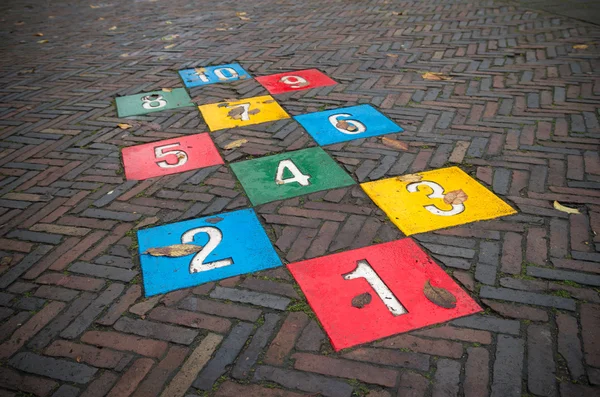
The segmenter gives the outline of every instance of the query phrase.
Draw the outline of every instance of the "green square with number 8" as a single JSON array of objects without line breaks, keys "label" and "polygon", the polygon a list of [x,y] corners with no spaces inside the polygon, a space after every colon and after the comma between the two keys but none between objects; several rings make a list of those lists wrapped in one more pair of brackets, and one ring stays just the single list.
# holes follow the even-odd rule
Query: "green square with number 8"
[{"label": "green square with number 8", "polygon": [[324,190],[337,188],[351,185],[356,182],[321,148],[310,148],[262,158],[230,164],[232,169],[244,188],[253,205],[257,205],[298,196]]},{"label": "green square with number 8", "polygon": [[189,106],[196,106],[192,103],[187,91],[183,88],[178,88],[168,91],[163,90],[115,98],[119,117],[123,117],[139,115],[143,115],[149,113]]}]

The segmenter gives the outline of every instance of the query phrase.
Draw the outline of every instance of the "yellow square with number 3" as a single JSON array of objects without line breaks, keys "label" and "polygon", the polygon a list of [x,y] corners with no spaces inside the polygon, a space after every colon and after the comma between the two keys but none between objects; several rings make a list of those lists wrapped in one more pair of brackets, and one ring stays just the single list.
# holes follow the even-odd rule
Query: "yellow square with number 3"
[{"label": "yellow square with number 3", "polygon": [[272,96],[262,96],[243,99],[238,101],[215,103],[214,104],[202,105],[198,107],[203,117],[211,131],[244,126],[285,119],[290,117],[282,107],[276,102]]},{"label": "yellow square with number 3", "polygon": [[459,168],[455,167],[407,175],[360,184],[362,188],[404,234],[409,235],[450,227],[481,220],[485,220],[507,215],[516,214],[515,210]]}]

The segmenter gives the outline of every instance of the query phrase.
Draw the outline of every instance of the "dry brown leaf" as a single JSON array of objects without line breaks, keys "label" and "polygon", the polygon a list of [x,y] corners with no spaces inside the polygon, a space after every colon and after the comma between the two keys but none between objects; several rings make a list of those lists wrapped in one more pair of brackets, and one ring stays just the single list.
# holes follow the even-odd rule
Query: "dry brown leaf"
[{"label": "dry brown leaf", "polygon": [[236,15],[239,16],[244,16],[248,14],[245,12],[236,12]]},{"label": "dry brown leaf", "polygon": [[393,148],[406,151],[410,149],[407,143],[385,137],[382,137],[382,143],[387,146]]},{"label": "dry brown leaf", "polygon": [[397,179],[401,182],[408,182],[406,183],[418,182],[422,180],[423,178],[421,175],[417,174],[407,174],[409,175],[405,175],[397,177]]},{"label": "dry brown leaf", "polygon": [[36,43],[44,44],[49,42],[49,40],[40,40]]},{"label": "dry brown leaf", "polygon": [[444,308],[449,309],[456,307],[456,297],[450,292],[444,288],[440,287],[435,287],[430,284],[430,280],[427,280],[423,288],[423,291],[428,300],[437,305]]},{"label": "dry brown leaf", "polygon": [[165,92],[171,92],[174,90],[171,88],[162,88],[162,91]]},{"label": "dry brown leaf", "polygon": [[239,16],[239,19],[245,21],[247,21],[252,20],[250,18],[242,16]]},{"label": "dry brown leaf", "polygon": [[385,55],[392,58],[396,58],[399,56],[396,54],[392,54],[389,53]]},{"label": "dry brown leaf", "polygon": [[168,246],[159,248],[151,248],[147,250],[144,254],[155,256],[180,257],[190,255],[198,252],[202,250],[203,246],[190,244],[176,244]]},{"label": "dry brown leaf", "polygon": [[23,25],[26,23],[22,21],[17,21],[19,22],[15,22],[14,25],[19,26]]},{"label": "dry brown leaf", "polygon": [[230,150],[239,147],[248,142],[246,139],[238,139],[240,140],[236,140],[230,143],[225,146],[224,147],[225,150]]},{"label": "dry brown leaf", "polygon": [[272,103],[273,103],[276,101],[274,100],[267,100],[262,102],[265,104]]},{"label": "dry brown leaf", "polygon": [[82,45],[81,44],[81,48],[89,48],[93,45],[90,43]]},{"label": "dry brown leaf", "polygon": [[352,132],[357,130],[357,128],[355,125],[351,124],[344,120],[339,120],[336,124],[336,126],[337,128]]},{"label": "dry brown leaf", "polygon": [[38,33],[34,34],[34,36],[42,37],[45,35],[42,33]]},{"label": "dry brown leaf", "polygon": [[467,194],[461,189],[457,190],[451,191],[444,195],[444,202],[447,204],[452,205],[456,205],[461,204],[467,200],[468,198]]},{"label": "dry brown leaf", "polygon": [[76,358],[76,362],[79,362],[77,363],[81,362],[82,359],[81,356],[77,356]]},{"label": "dry brown leaf", "polygon": [[205,222],[213,224],[215,224],[220,222],[224,219],[216,215],[216,217],[209,218],[205,219]]},{"label": "dry brown leaf", "polygon": [[228,117],[229,117],[236,120],[241,120],[241,117],[244,112],[244,108],[241,106],[236,106],[238,107],[233,107],[228,113]]},{"label": "dry brown leaf", "polygon": [[559,202],[555,201],[554,201],[553,205],[555,209],[566,213],[573,214],[580,214],[580,211],[577,209],[571,208],[560,204]]},{"label": "dry brown leaf", "polygon": [[125,123],[124,123],[117,124],[118,127],[124,130],[128,129],[132,127],[132,125]]},{"label": "dry brown leaf", "polygon": [[450,79],[452,78],[447,76],[442,73],[432,72],[427,72],[422,74],[422,78],[426,80],[440,81],[445,80],[452,80]]},{"label": "dry brown leaf", "polygon": [[214,30],[219,31],[227,31],[227,29],[225,28],[217,28]]},{"label": "dry brown leaf", "polygon": [[117,26],[112,26],[112,27],[108,29],[111,31],[113,31],[117,29]]},{"label": "dry brown leaf", "polygon": [[90,8],[95,9],[100,8],[100,6],[94,5],[90,5]]},{"label": "dry brown leaf", "polygon": [[259,113],[260,111],[260,109],[251,109],[253,110],[249,110],[248,113],[250,115],[254,115]]},{"label": "dry brown leaf", "polygon": [[403,15],[403,12],[392,12],[392,15]]},{"label": "dry brown leaf", "polygon": [[573,49],[581,49],[581,50],[589,48],[588,47],[588,45],[584,44],[579,44],[577,45],[573,45]]},{"label": "dry brown leaf", "polygon": [[352,306],[360,309],[367,305],[371,302],[372,298],[371,294],[367,292],[362,294],[361,294],[354,297],[351,302]]},{"label": "dry brown leaf", "polygon": [[102,17],[99,17],[97,20],[101,21],[106,19]]}]

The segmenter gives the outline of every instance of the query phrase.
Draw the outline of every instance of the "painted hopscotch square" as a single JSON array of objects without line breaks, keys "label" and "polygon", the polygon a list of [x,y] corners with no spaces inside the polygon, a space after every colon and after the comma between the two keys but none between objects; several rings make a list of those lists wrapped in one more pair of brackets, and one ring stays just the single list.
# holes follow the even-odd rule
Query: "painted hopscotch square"
[{"label": "painted hopscotch square", "polygon": [[370,105],[365,104],[356,106],[306,114],[295,116],[294,119],[300,123],[319,145],[324,146],[352,140],[394,133],[402,132],[404,130]]},{"label": "painted hopscotch square", "polygon": [[258,205],[273,201],[285,199],[324,190],[352,185],[356,182],[322,149],[318,147],[305,149],[231,164],[232,169],[244,188],[253,205]]},{"label": "painted hopscotch square", "polygon": [[274,100],[272,96],[263,96],[248,98],[237,101],[216,103],[212,104],[202,105],[198,107],[203,117],[211,131],[230,128],[239,127],[290,118],[286,111]]},{"label": "painted hopscotch square", "polygon": [[154,177],[173,174],[207,167],[224,163],[220,155],[208,133],[203,133],[155,142],[124,148],[122,154],[126,178],[130,180],[142,180]]},{"label": "painted hopscotch square", "polygon": [[409,235],[425,232],[482,220],[486,220],[517,213],[515,210],[459,168],[451,167],[431,171],[380,180],[361,184],[362,188],[404,234]]},{"label": "painted hopscotch square", "polygon": [[316,69],[309,69],[282,73],[258,77],[255,79],[261,84],[272,94],[280,94],[290,92],[310,89],[318,87],[329,86],[337,84],[338,83],[323,73]]},{"label": "painted hopscotch square", "polygon": [[[277,267],[282,265],[253,209],[245,209],[151,228],[138,231],[139,252],[146,296],[150,296],[256,271]],[[148,249],[166,247],[176,244],[195,244],[203,247],[199,252],[181,257],[153,256],[146,254]]]},{"label": "painted hopscotch square", "polygon": [[336,351],[397,334],[440,323],[482,311],[477,303],[464,291],[411,239],[403,239],[290,264],[288,268],[300,286],[308,301],[328,335]]},{"label": "painted hopscotch square", "polygon": [[232,64],[228,64],[216,66],[212,66],[190,69],[180,70],[179,73],[186,87],[189,88],[197,87],[211,84],[232,82],[238,80],[249,79],[250,75],[238,64],[234,63]]},{"label": "painted hopscotch square", "polygon": [[184,88],[176,88],[170,91],[166,91],[162,90],[115,98],[119,117],[123,117],[148,114],[149,113],[190,106],[194,106],[187,92]]}]

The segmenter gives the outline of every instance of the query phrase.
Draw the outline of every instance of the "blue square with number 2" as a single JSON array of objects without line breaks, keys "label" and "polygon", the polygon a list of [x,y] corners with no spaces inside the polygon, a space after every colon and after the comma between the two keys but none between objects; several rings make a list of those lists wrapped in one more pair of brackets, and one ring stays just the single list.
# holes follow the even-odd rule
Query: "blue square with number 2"
[{"label": "blue square with number 2", "polygon": [[404,130],[374,108],[366,104],[356,106],[306,114],[300,115],[294,117],[307,131],[315,140],[321,146],[358,139],[386,134],[402,132]]},{"label": "blue square with number 2", "polygon": [[213,66],[191,69],[180,70],[179,73],[186,87],[189,88],[218,83],[225,83],[243,79],[247,79],[251,76],[238,64],[224,64],[226,65]]},{"label": "blue square with number 2", "polygon": [[[138,231],[139,251],[146,297],[252,272],[281,266],[282,264],[253,209],[245,209],[151,228]],[[166,247],[177,244],[190,244],[202,246],[201,250],[188,255],[176,257],[168,256],[153,256],[147,253],[148,249]]]}]

